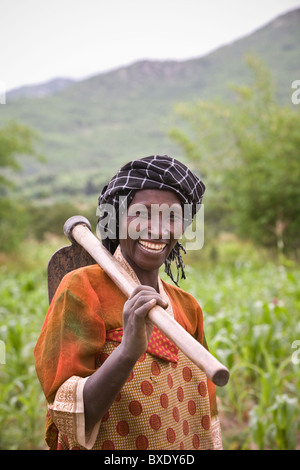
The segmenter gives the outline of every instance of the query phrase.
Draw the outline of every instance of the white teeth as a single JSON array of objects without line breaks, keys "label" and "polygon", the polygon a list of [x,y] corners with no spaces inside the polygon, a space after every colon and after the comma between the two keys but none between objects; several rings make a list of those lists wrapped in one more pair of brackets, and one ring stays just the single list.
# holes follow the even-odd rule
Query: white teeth
[{"label": "white teeth", "polygon": [[165,248],[166,244],[158,243],[153,243],[145,241],[141,241],[141,239],[139,242],[143,247],[146,251],[153,252],[159,252],[163,250]]}]

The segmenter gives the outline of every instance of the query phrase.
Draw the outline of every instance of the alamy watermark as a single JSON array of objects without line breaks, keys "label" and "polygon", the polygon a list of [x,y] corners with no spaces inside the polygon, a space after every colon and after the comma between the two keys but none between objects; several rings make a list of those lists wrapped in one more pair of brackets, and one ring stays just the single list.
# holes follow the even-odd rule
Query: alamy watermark
[{"label": "alamy watermark", "polygon": [[[96,230],[98,237],[102,240],[109,238],[113,240],[118,238],[123,239],[130,238],[134,240],[166,240],[171,238],[180,240],[184,243],[186,250],[198,250],[202,248],[204,244],[204,204],[195,205],[189,204],[179,205],[181,204],[152,204],[148,206],[140,203],[132,204],[127,208],[127,200],[126,196],[119,196],[118,214],[113,204],[101,204],[97,209],[97,214],[100,218]],[[124,216],[127,215],[126,222],[124,224]]]},{"label": "alamy watermark", "polygon": [[6,86],[4,82],[0,80],[0,104],[6,104]]},{"label": "alamy watermark", "polygon": [[292,355],[292,363],[296,365],[300,364],[300,340],[295,340],[292,344],[291,348],[296,349],[296,350]]},{"label": "alamy watermark", "polygon": [[6,364],[6,349],[4,341],[0,340],[0,364]]},{"label": "alamy watermark", "polygon": [[296,90],[292,93],[291,99],[292,103],[296,105],[300,104],[300,80],[294,80],[292,83],[291,88]]}]

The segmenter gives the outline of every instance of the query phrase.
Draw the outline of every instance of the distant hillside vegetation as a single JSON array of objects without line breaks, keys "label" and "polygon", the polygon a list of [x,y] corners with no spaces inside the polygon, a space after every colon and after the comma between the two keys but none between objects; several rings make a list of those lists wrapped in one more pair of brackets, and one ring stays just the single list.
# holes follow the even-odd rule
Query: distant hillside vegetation
[{"label": "distant hillside vegetation", "polygon": [[231,99],[232,95],[228,88],[229,83],[249,83],[249,72],[245,64],[245,55],[251,52],[261,57],[270,69],[276,83],[278,100],[286,105],[291,104],[291,82],[300,78],[300,8],[279,17],[264,27],[249,35],[200,58],[184,61],[142,61],[77,82],[60,79],[35,87],[23,87],[9,95],[5,106],[0,107],[0,126],[11,118],[38,130],[42,138],[40,151],[46,156],[47,164],[27,161],[20,191],[31,198],[50,199],[66,196],[79,199],[99,192],[101,186],[121,164],[131,159],[154,154],[171,154],[181,159],[177,146],[168,138],[168,132],[173,123],[173,105],[178,102],[201,99],[222,98]]}]

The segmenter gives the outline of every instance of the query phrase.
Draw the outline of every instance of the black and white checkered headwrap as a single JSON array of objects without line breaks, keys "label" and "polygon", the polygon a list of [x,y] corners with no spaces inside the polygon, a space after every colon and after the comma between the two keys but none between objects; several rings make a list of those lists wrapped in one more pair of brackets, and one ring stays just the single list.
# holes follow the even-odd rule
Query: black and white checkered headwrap
[{"label": "black and white checkered headwrap", "polygon": [[[155,155],[132,161],[124,165],[103,189],[99,198],[98,213],[100,214],[98,225],[108,236],[101,241],[108,250],[113,254],[119,243],[118,232],[118,216],[124,205],[129,206],[136,192],[143,189],[154,189],[169,190],[176,193],[183,205],[188,203],[192,209],[191,216],[193,217],[199,208],[205,189],[204,183],[186,166],[177,160],[166,155],[162,156]],[[112,205],[114,208],[114,214],[109,214],[104,205]],[[116,233],[110,228],[116,226]],[[115,216],[117,220],[112,220]],[[121,199],[120,196],[126,196]]]}]

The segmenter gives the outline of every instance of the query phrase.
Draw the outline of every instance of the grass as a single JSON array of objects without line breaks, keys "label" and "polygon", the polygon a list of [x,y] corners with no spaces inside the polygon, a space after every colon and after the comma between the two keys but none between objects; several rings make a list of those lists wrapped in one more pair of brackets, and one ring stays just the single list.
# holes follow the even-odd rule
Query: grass
[{"label": "grass", "polygon": [[[300,365],[293,362],[293,342],[300,339],[300,266],[283,263],[274,263],[268,257],[263,258],[249,246],[233,241],[223,241],[218,246],[218,257],[209,247],[196,256],[192,253],[193,261],[187,268],[187,280],[181,282],[181,286],[196,297],[203,309],[206,337],[211,351],[230,369],[231,377],[226,387],[217,389],[225,449],[296,449],[299,426]],[[5,259],[7,265],[0,268],[0,341],[5,347],[5,364],[0,364],[0,449],[44,449],[45,402],[35,373],[33,351],[48,307],[46,279],[46,263],[53,251],[64,244],[64,240],[52,238],[42,244],[28,242],[19,256]],[[213,252],[214,261],[209,260]]]},{"label": "grass", "polygon": [[0,364],[0,449],[25,449],[38,448],[43,445],[43,435],[45,411],[44,402],[39,384],[35,373],[33,351],[47,307],[47,296],[44,271],[39,269],[17,273],[1,269],[0,274],[1,283],[0,292],[1,301],[0,314],[0,337],[5,345],[5,364]]},{"label": "grass", "polygon": [[[239,263],[228,267],[218,266],[197,275],[197,268],[189,269],[191,276],[189,283],[185,288],[194,294],[202,306],[204,312],[206,336],[211,350],[231,370],[231,378],[225,389],[218,389],[221,413],[224,417],[225,444],[226,448],[292,449],[296,448],[297,431],[299,427],[300,367],[292,362],[292,343],[300,337],[300,291],[299,287],[300,273],[298,267],[293,270],[271,264],[257,266],[247,263]],[[200,283],[195,282],[198,276]]]}]

